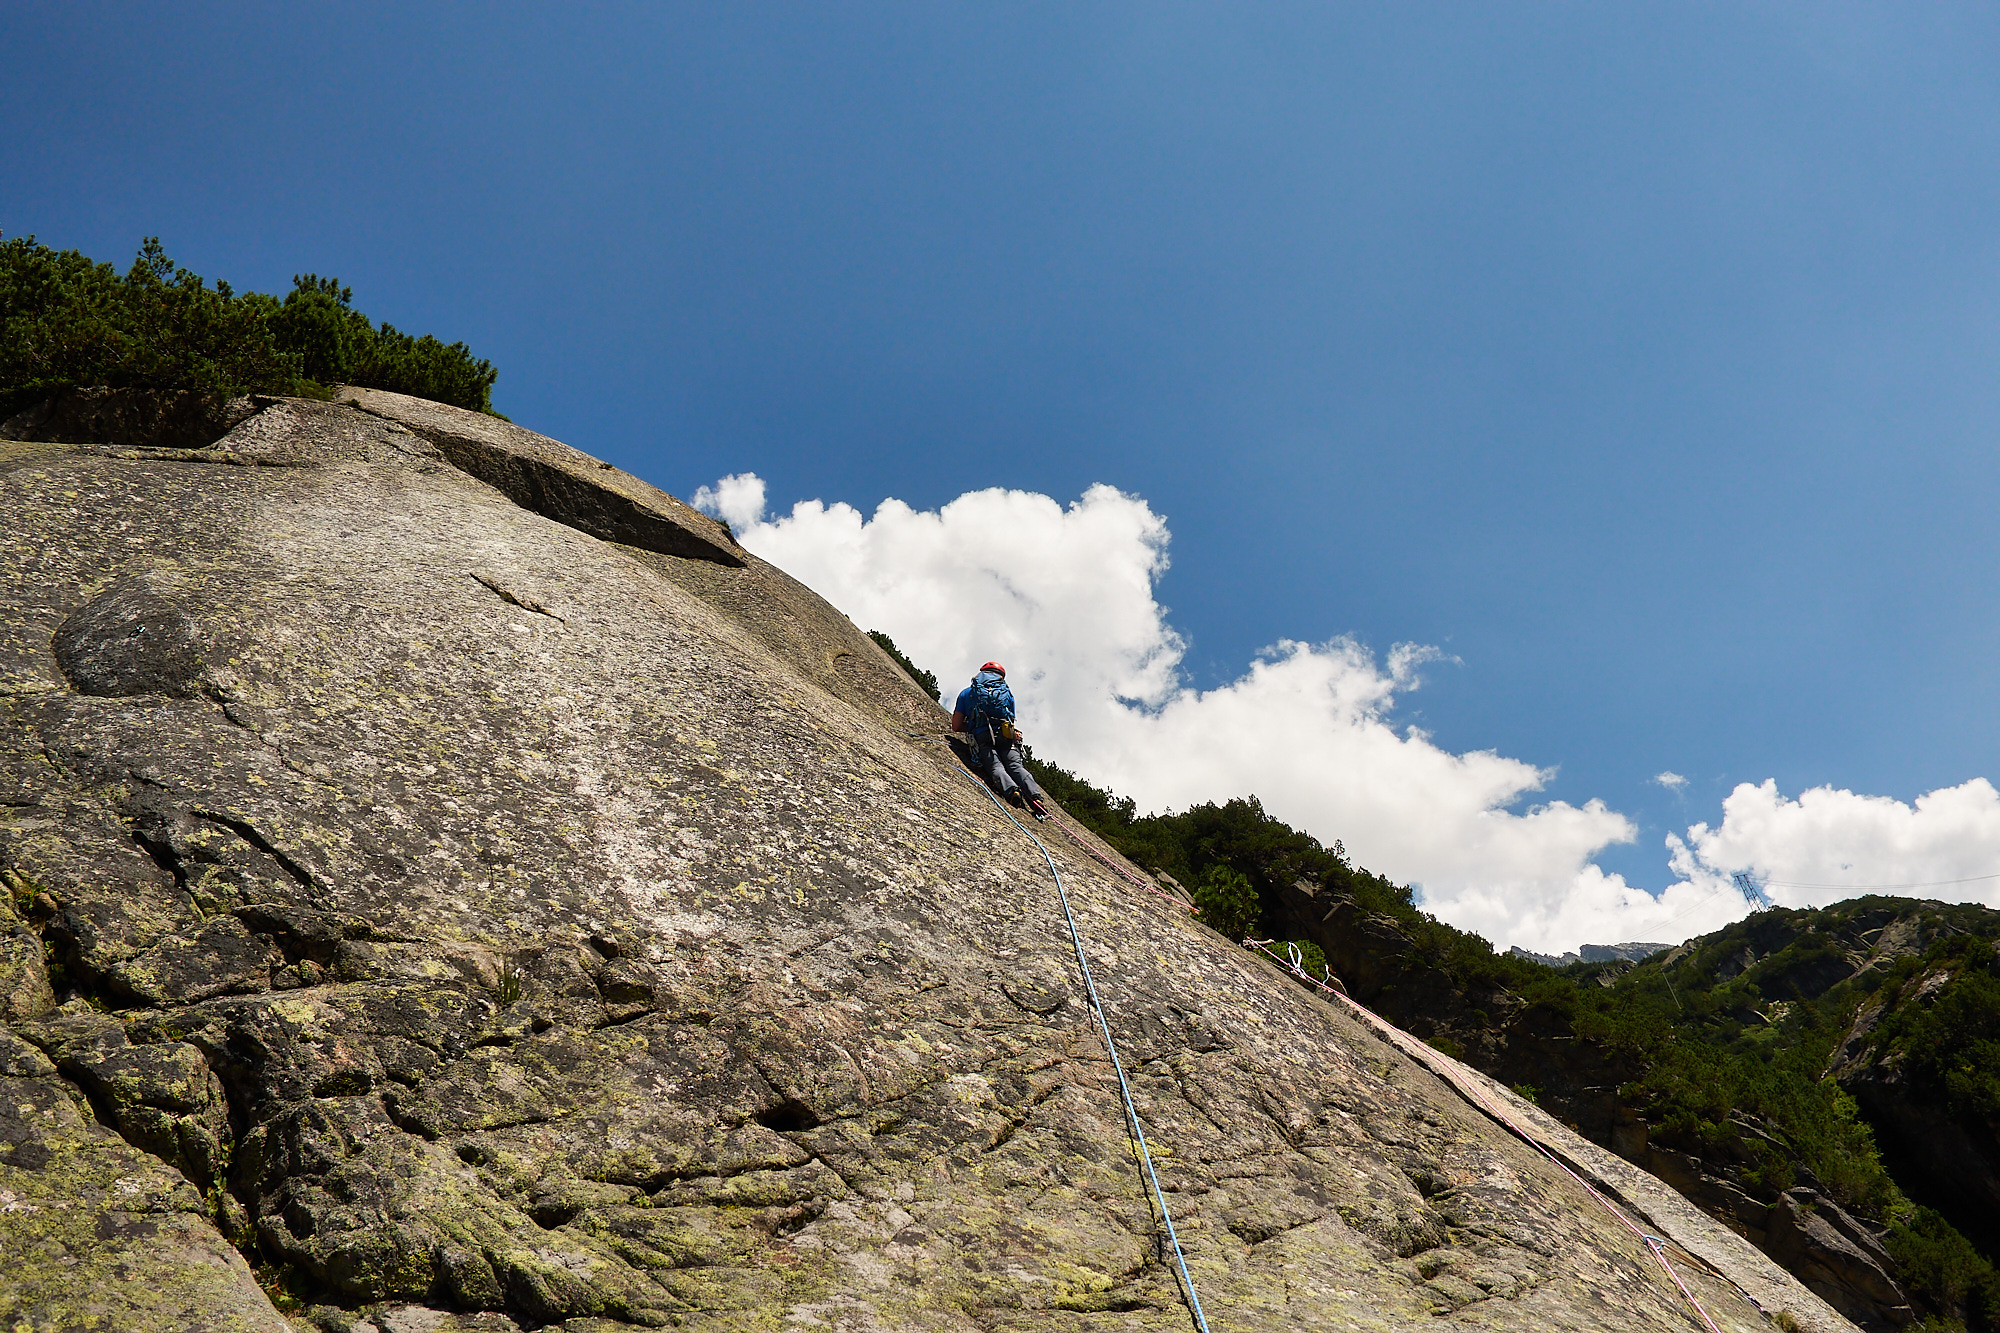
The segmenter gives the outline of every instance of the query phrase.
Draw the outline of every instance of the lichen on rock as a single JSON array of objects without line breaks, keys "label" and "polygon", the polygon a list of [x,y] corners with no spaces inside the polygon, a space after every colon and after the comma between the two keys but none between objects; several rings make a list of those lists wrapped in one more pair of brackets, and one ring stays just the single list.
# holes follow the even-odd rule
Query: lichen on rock
[{"label": "lichen on rock", "polygon": [[[31,907],[0,923],[1,1096],[0,1247],[26,1257],[0,1280],[0,1314],[28,1327],[413,1328],[1185,1329],[1187,1316],[1038,852],[940,747],[910,738],[944,718],[870,640],[825,603],[667,501],[552,441],[377,398],[353,406],[273,401],[205,453],[48,449],[0,455],[0,501],[17,519],[0,537],[0,863]],[[1687,1328],[1689,1308],[1641,1245],[1564,1175],[1376,1033],[1068,844],[1055,843],[1193,1275],[1217,1328],[1401,1328],[1446,1317],[1497,1329]],[[1764,1314],[1712,1268],[1690,1261],[1686,1279],[1730,1333],[1764,1327]],[[97,1306],[76,1305],[75,1273],[98,1274]]]}]

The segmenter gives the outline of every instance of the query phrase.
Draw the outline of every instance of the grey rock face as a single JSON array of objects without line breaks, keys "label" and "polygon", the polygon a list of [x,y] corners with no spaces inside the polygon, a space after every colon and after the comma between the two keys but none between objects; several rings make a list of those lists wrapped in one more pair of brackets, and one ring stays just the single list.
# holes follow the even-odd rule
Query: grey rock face
[{"label": "grey rock face", "polygon": [[[1043,858],[939,747],[901,733],[942,729],[943,715],[853,624],[681,505],[467,413],[373,398],[358,407],[278,401],[207,450],[13,449],[0,472],[0,851],[22,947],[0,960],[0,1242],[0,1315],[26,1327],[281,1328],[260,1281],[317,1328],[1179,1329],[1189,1324],[1080,990]],[[1216,1329],[1430,1328],[1437,1317],[1497,1329],[1688,1329],[1692,1313],[1640,1242],[1568,1177],[1375,1031],[1062,842],[1055,846],[1201,1295]],[[1804,1289],[1770,1277],[1753,1302],[1726,1274],[1727,1234],[1681,1240],[1671,1202],[1648,1213],[1721,1329],[1750,1333],[1783,1308],[1815,1330],[1845,1327]],[[563,486],[517,483],[509,458],[560,471]]]},{"label": "grey rock face", "polygon": [[1860,1320],[1882,1311],[1890,1312],[1886,1323],[1907,1325],[1916,1319],[1898,1285],[1888,1275],[1895,1265],[1874,1235],[1831,1199],[1806,1186],[1787,1191],[1768,1212],[1769,1253],[1801,1276],[1808,1286],[1851,1317]]}]

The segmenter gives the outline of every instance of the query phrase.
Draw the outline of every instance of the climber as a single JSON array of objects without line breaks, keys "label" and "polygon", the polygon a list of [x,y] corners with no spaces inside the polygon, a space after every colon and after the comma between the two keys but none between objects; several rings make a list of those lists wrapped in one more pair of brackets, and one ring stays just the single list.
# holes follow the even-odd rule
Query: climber
[{"label": "climber", "polygon": [[953,730],[966,732],[972,743],[976,771],[1009,802],[1018,806],[1024,804],[1039,822],[1051,818],[1042,792],[1027,769],[1023,757],[1021,732],[1016,724],[1014,700],[1001,664],[988,660],[957,699],[951,725]]}]

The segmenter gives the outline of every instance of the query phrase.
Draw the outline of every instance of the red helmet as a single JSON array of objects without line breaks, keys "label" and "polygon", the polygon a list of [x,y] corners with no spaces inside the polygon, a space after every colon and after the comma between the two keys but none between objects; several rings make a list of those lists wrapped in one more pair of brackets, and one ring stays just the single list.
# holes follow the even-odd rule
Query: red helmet
[{"label": "red helmet", "polygon": [[995,672],[1003,676],[1007,673],[1004,666],[994,661],[989,661],[982,664],[980,669],[982,672],[987,671]]}]

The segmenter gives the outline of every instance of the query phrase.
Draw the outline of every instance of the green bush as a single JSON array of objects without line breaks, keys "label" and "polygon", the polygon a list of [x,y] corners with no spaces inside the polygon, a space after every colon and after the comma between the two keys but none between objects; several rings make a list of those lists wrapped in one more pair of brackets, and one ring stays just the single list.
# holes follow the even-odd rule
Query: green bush
[{"label": "green bush", "polygon": [[27,237],[0,242],[0,411],[10,413],[64,388],[83,385],[190,390],[209,397],[225,397],[249,390],[290,388],[297,379],[297,364],[274,345],[266,323],[277,303],[253,295],[238,298],[225,282],[209,288],[203,279],[169,260],[155,237],[146,239],[131,269],[121,278],[109,264],[95,264],[76,251],[56,252]]},{"label": "green bush", "polygon": [[476,410],[490,410],[490,390],[498,374],[489,362],[474,358],[464,343],[443,344],[429,334],[415,339],[384,322],[377,326],[351,307],[351,290],[334,279],[311,274],[294,277],[294,288],[270,322],[276,345],[298,358],[304,378],[322,385],[345,383],[402,393]]},{"label": "green bush", "polygon": [[1939,953],[1933,964],[1951,967],[1951,978],[1927,1005],[1898,1006],[1879,1039],[1904,1053],[1904,1066],[1916,1085],[1939,1099],[1954,1115],[1975,1117],[2000,1128],[2000,982],[1992,973],[1995,952],[1990,942],[1966,939]]},{"label": "green bush", "polygon": [[1993,1265],[1939,1214],[1925,1207],[1912,1208],[1910,1216],[1891,1228],[1883,1243],[1895,1261],[1906,1288],[1936,1309],[1964,1311],[1968,1325],[1977,1330],[1991,1329],[2000,1323],[2000,1278]]},{"label": "green bush", "polygon": [[246,393],[307,394],[339,382],[404,393],[490,413],[490,392],[498,373],[463,344],[404,334],[388,324],[373,325],[350,305],[351,292],[336,281],[312,275],[298,276],[284,301],[256,292],[239,295],[224,281],[213,285],[169,259],[156,236],[145,239],[131,268],[121,277],[111,265],[40,245],[30,236],[0,241],[0,415],[7,415],[66,388],[90,386],[186,390],[216,401]]},{"label": "green bush", "polygon": [[1280,939],[1270,946],[1276,954],[1290,964],[1292,950],[1297,950],[1299,957],[1299,967],[1311,978],[1325,983],[1330,977],[1330,967],[1323,951],[1319,945],[1309,940],[1284,941]]},{"label": "green bush", "polygon": [[1248,877],[1221,863],[1209,867],[1193,894],[1198,914],[1204,922],[1230,940],[1240,940],[1250,933],[1259,919],[1261,908],[1257,894]]}]

